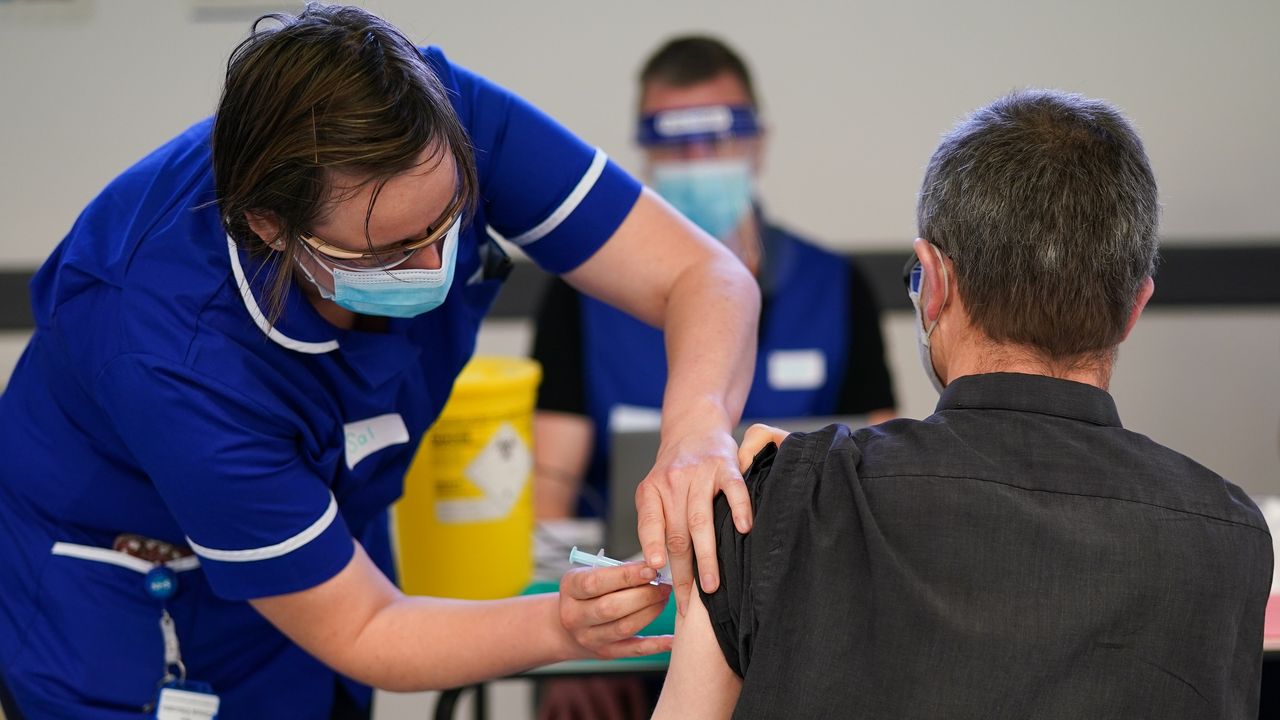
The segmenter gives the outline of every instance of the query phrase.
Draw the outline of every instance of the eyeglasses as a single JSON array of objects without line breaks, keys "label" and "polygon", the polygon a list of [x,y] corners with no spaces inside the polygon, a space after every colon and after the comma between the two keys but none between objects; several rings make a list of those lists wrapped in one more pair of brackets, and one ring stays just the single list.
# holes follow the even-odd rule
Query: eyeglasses
[{"label": "eyeglasses", "polygon": [[317,252],[333,260],[344,261],[363,266],[382,265],[388,262],[399,264],[418,251],[444,240],[454,225],[460,221],[465,201],[461,194],[457,194],[441,217],[443,221],[435,225],[426,236],[370,251],[355,251],[333,245],[313,235],[303,235],[300,239]]}]

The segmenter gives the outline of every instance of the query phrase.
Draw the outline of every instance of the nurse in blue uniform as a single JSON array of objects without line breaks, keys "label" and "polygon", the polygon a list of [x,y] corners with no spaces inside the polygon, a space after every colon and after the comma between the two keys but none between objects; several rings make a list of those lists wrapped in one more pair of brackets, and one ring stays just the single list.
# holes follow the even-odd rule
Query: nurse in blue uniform
[{"label": "nurse in blue uniform", "polygon": [[[560,594],[489,602],[460,602],[403,596],[392,583],[386,519],[418,440],[438,414],[474,345],[477,329],[509,267],[491,236],[501,234],[576,287],[668,330],[673,383],[683,394],[670,403],[672,437],[648,484],[650,565],[660,565],[663,534],[674,537],[671,559],[689,587],[689,514],[708,514],[713,493],[723,490],[749,518],[728,430],[737,419],[750,381],[758,295],[735,259],[685,223],[613,163],[519,98],[452,63],[437,48],[417,49],[385,22],[357,8],[315,7],[262,22],[232,56],[219,109],[121,174],[88,206],[32,282],[36,328],[0,405],[0,698],[9,717],[168,718],[179,703],[228,718],[323,718],[366,707],[368,692],[339,690],[344,678],[395,690],[455,686],[566,658],[625,656],[665,649],[667,640],[630,637],[665,604],[665,593],[646,583],[654,568],[639,565],[569,574]],[[708,537],[697,535],[698,551],[711,551]]]}]

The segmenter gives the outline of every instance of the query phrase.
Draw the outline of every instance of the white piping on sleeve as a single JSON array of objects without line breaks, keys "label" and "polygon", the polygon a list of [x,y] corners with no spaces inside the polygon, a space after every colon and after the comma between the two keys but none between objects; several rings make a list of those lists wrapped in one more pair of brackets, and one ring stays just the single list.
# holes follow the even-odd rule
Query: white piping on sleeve
[{"label": "white piping on sleeve", "polygon": [[297,534],[281,542],[269,546],[239,550],[224,550],[205,547],[194,542],[188,537],[187,542],[196,555],[209,560],[224,562],[251,562],[271,559],[285,555],[305,545],[319,536],[330,526],[337,515],[338,510],[335,497],[330,492],[330,503],[321,516],[313,524]]},{"label": "white piping on sleeve", "polygon": [[551,215],[531,229],[507,240],[517,246],[525,246],[541,239],[553,231],[565,220],[569,217],[595,185],[607,164],[608,156],[597,147],[591,164],[571,193]]},{"label": "white piping on sleeve", "polygon": [[[64,542],[55,542],[50,554],[110,564],[145,574],[155,567],[155,564],[134,556],[116,550]],[[190,556],[169,561],[163,564],[176,572],[183,572],[193,570],[199,567],[198,557]]]},{"label": "white piping on sleeve", "polygon": [[297,340],[284,335],[274,328],[266,319],[252,293],[251,288],[245,277],[234,240],[229,235],[227,239],[233,273],[245,307],[256,324],[271,340],[288,349],[309,354],[323,354],[340,348],[337,340],[322,342],[310,342]]}]

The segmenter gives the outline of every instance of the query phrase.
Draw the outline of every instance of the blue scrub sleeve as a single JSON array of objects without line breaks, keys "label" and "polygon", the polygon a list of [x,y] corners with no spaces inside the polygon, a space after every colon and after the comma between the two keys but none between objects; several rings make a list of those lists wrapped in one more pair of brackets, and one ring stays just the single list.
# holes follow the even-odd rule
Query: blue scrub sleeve
[{"label": "blue scrub sleeve", "polygon": [[215,380],[176,363],[149,355],[129,354],[114,358],[98,375],[95,390],[122,441],[159,492],[197,556],[214,592],[226,600],[242,600],[297,591],[317,585],[337,574],[351,560],[355,544],[326,483],[306,465],[298,433],[267,406]]},{"label": "blue scrub sleeve", "polygon": [[640,195],[641,184],[597,149],[587,144],[542,111],[516,95],[467,70],[449,62],[438,48],[426,48],[422,53],[450,92],[452,102],[469,134],[474,148],[482,198],[489,226],[517,245],[545,270],[559,274],[574,269],[598,250],[622,223]]}]

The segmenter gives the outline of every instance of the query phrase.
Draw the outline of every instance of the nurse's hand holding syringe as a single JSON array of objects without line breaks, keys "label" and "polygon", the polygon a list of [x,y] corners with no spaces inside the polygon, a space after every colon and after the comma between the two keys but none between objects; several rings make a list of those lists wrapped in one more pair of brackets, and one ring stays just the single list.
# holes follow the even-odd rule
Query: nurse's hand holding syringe
[{"label": "nurse's hand holding syringe", "polygon": [[[595,555],[580,551],[575,545],[570,552],[569,559],[571,563],[595,567],[614,567],[624,565],[625,562],[604,556],[602,549]],[[650,585],[672,585],[669,569],[663,568],[654,579],[649,582]]]}]

